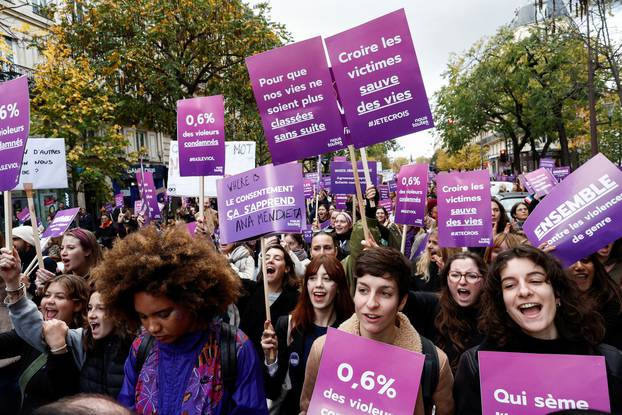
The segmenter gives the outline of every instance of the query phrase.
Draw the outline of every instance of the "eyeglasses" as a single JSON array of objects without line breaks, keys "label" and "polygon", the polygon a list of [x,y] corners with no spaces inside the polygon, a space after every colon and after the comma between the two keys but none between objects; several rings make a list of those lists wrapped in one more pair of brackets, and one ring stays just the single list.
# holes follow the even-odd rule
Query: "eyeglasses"
[{"label": "eyeglasses", "polygon": [[478,282],[481,277],[481,275],[477,273],[473,272],[462,273],[457,271],[453,271],[448,274],[448,277],[454,281],[459,282],[464,275],[466,281],[469,283],[474,283]]}]

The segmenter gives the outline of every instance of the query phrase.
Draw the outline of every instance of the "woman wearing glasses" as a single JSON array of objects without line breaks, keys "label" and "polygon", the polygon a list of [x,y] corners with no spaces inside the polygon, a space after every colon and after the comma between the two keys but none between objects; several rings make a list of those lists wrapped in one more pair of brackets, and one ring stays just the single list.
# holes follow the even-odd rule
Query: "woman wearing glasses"
[{"label": "woman wearing glasses", "polygon": [[461,252],[451,257],[441,271],[440,277],[441,285],[441,293],[439,303],[439,312],[435,320],[437,332],[436,344],[447,354],[452,370],[455,372],[460,356],[464,351],[480,343],[484,337],[477,327],[480,305],[480,296],[482,291],[483,283],[487,270],[486,265],[478,255],[470,252]]}]

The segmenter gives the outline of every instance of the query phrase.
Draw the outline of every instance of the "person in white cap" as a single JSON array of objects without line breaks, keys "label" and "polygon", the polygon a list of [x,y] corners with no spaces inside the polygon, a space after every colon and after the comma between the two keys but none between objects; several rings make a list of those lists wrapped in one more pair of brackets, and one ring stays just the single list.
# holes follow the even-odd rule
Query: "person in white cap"
[{"label": "person in white cap", "polygon": [[[25,272],[33,260],[35,260],[36,252],[32,226],[19,226],[12,229],[12,236],[13,244],[20,256],[22,264],[21,271]],[[36,272],[38,268],[38,264],[36,264],[29,273],[28,278],[30,284],[28,287],[28,291],[33,297],[36,303],[40,302],[35,298],[35,284]],[[44,268],[51,272],[56,273],[57,265],[55,261],[48,257],[44,257]]]}]

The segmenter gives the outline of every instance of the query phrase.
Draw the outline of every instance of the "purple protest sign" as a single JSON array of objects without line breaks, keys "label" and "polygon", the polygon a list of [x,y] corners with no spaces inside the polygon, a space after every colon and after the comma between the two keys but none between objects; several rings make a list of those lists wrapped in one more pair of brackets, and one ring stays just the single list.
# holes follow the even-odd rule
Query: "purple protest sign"
[{"label": "purple protest sign", "polygon": [[525,188],[529,193],[534,194],[539,197],[546,195],[551,191],[551,189],[557,185],[557,181],[549,169],[544,168],[540,168],[535,171],[523,174],[519,176],[519,179]]},{"label": "purple protest sign", "polygon": [[225,154],[224,103],[223,95],[201,97],[181,100],[177,101],[177,136],[179,144],[179,168],[181,177],[192,176],[219,176],[224,174]]},{"label": "purple protest sign", "polygon": [[558,257],[566,266],[596,251],[607,244],[614,241],[622,236],[622,187],[622,172],[603,155],[599,153],[581,166],[553,189],[536,207],[524,224],[523,229],[533,245],[538,246],[543,242],[557,246],[552,254]]},{"label": "purple protest sign", "polygon": [[402,166],[397,177],[395,223],[400,224],[419,226],[423,226],[425,214],[428,179],[428,164],[416,164],[410,165]]},{"label": "purple protest sign", "polygon": [[[339,162],[333,160],[330,165],[331,175],[331,189],[333,193],[344,194],[356,194],[354,176],[351,161]],[[376,162],[368,162],[369,171],[372,183],[377,183],[377,167]],[[366,187],[366,183],[363,169],[363,165],[360,160],[357,165],[358,167],[358,173],[361,184],[362,191],[365,192]]]},{"label": "purple protest sign", "polygon": [[254,94],[262,120],[265,135],[274,164],[279,164],[341,149],[348,145],[343,133],[343,127],[321,37],[317,37],[255,55],[246,59]]},{"label": "purple protest sign", "polygon": [[115,207],[122,208],[124,205],[124,197],[122,193],[120,193],[114,195],[115,205]]},{"label": "purple protest sign", "polygon": [[341,210],[345,210],[347,207],[347,195],[345,194],[335,194],[333,200],[336,209]]},{"label": "purple protest sign", "polygon": [[186,224],[187,229],[191,236],[194,237],[195,235],[196,228],[198,223],[195,220],[194,222],[190,222]]},{"label": "purple protest sign", "polygon": [[393,211],[392,204],[392,200],[390,199],[380,199],[378,203],[380,207],[384,207],[390,215]]},{"label": "purple protest sign", "polygon": [[136,172],[136,179],[143,203],[142,210],[147,210],[149,219],[153,219],[156,220],[161,219],[160,209],[157,202],[156,191],[153,179],[153,173],[147,171],[143,172],[139,171]]},{"label": "purple protest sign", "polygon": [[296,162],[276,166],[270,165],[262,166],[235,176],[227,177],[217,181],[218,208],[222,243],[229,243],[240,241],[275,232],[299,232],[306,226],[305,211],[305,201],[303,191],[302,166]]},{"label": "purple protest sign", "polygon": [[321,185],[322,189],[324,189],[329,193],[331,193],[332,192],[331,187],[331,176],[329,175],[323,175],[321,181]]},{"label": "purple protest sign", "polygon": [[437,183],[439,230],[439,244],[443,247],[486,247],[490,245],[492,240],[492,218],[489,173],[485,170],[462,172],[442,172],[437,175]]},{"label": "purple protest sign", "polygon": [[552,173],[555,178],[559,181],[563,180],[564,178],[570,174],[570,167],[568,166],[562,166],[560,167],[555,167],[552,169]]},{"label": "purple protest sign", "polygon": [[388,183],[389,192],[396,192],[397,190],[397,181],[395,180],[390,180]]},{"label": "purple protest sign", "polygon": [[29,94],[28,83],[26,75],[10,81],[0,83],[0,191],[10,191],[18,185],[24,152],[29,133],[30,121]]},{"label": "purple protest sign", "polygon": [[380,200],[386,199],[390,199],[389,192],[389,186],[384,184],[378,186],[378,190],[380,195]]},{"label": "purple protest sign", "polygon": [[395,346],[344,332],[333,328],[329,328],[320,363],[319,371],[307,414],[336,414],[351,415],[364,413],[385,414],[410,414],[414,413],[424,361],[424,355]]},{"label": "purple protest sign", "polygon": [[141,212],[142,212],[143,202],[142,200],[135,200],[134,203],[134,214],[137,215]]},{"label": "purple protest sign", "polygon": [[311,244],[313,236],[313,230],[310,224],[303,230],[303,238],[307,244]]},{"label": "purple protest sign", "polygon": [[541,158],[539,163],[539,167],[541,168],[552,169],[555,167],[555,160],[551,158]]},{"label": "purple protest sign", "polygon": [[78,214],[79,208],[72,208],[63,210],[57,212],[52,221],[48,226],[46,230],[42,233],[41,238],[55,237],[62,236],[66,231],[75,219],[76,215]]},{"label": "purple protest sign", "polygon": [[313,181],[309,179],[303,179],[303,183],[304,195],[306,199],[309,199],[313,197],[314,193],[314,188]]},{"label": "purple protest sign", "polygon": [[433,120],[404,10],[401,9],[326,39],[326,44],[340,98],[344,108],[347,124],[351,132],[353,144],[358,148],[370,145],[433,127]]},{"label": "purple protest sign", "polygon": [[30,213],[28,208],[26,207],[27,208],[23,208],[17,215],[18,220],[20,224],[22,224],[30,219]]},{"label": "purple protest sign", "polygon": [[604,356],[590,356],[494,352],[480,351],[479,356],[482,414],[533,415],[543,415],[565,409],[589,409],[610,412],[610,407],[605,362]]}]

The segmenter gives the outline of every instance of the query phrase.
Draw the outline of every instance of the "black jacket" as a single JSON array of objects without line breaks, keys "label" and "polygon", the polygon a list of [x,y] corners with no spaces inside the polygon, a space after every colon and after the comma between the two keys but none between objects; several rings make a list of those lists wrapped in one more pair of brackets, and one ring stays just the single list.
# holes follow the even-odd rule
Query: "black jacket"
[{"label": "black jacket", "polygon": [[[266,320],[266,315],[264,301],[264,288],[261,282],[256,283],[248,280],[243,282],[247,291],[247,296],[237,304],[240,314],[240,324],[239,328],[247,335],[252,342],[259,356],[263,356],[263,350],[261,346],[261,338],[264,328],[264,323]],[[286,286],[276,301],[270,306],[271,322],[277,322],[279,317],[288,315],[293,310],[297,303],[299,295],[298,291],[295,287]]]},{"label": "black jacket", "polygon": [[124,375],[124,363],[131,347],[131,339],[125,339],[115,334],[111,334],[105,338],[96,342],[94,347],[87,351],[85,360],[78,377],[68,375],[73,371],[78,371],[75,361],[65,362],[49,360],[48,365],[49,376],[55,384],[62,384],[75,393],[91,393],[108,395],[116,399],[122,386]]},{"label": "black jacket", "polygon": [[[48,361],[39,371],[35,373],[26,386],[22,409],[19,413],[28,414],[40,406],[50,403],[75,392],[72,386],[78,378],[78,372],[73,363],[72,352],[56,355],[48,355]],[[0,334],[0,358],[5,358],[17,356],[21,356],[20,360],[2,369],[0,375],[8,376],[13,372],[19,377],[41,353],[29,345],[16,334],[15,330]],[[3,413],[17,413],[21,399],[18,387],[12,397],[2,397],[3,406],[0,410]],[[59,383],[55,382],[49,368],[52,363],[64,368],[65,376],[69,383]]]},{"label": "black jacket", "polygon": [[[269,376],[266,368],[265,373],[265,385],[267,398],[274,400],[280,396],[281,388],[289,368],[289,375],[291,383],[291,388],[287,393],[277,413],[285,415],[300,413],[300,398],[305,376],[306,363],[310,349],[306,347],[308,342],[312,343],[316,337],[311,333],[305,333],[301,330],[295,329],[291,332],[292,342],[288,347],[287,342],[287,332],[289,321],[289,315],[280,317],[276,324],[275,329],[278,341],[278,369],[274,377]],[[335,329],[343,322],[336,320],[332,325]]]},{"label": "black jacket", "polygon": [[549,341],[530,338],[525,335],[517,343],[500,348],[489,342],[485,341],[480,345],[472,348],[463,353],[459,363],[454,382],[455,415],[482,414],[478,356],[477,352],[481,350],[492,351],[518,352],[554,354],[601,355],[605,357],[609,393],[612,413],[622,413],[622,362],[622,351],[605,344],[601,344],[593,348],[582,342],[573,342],[561,339]]}]

